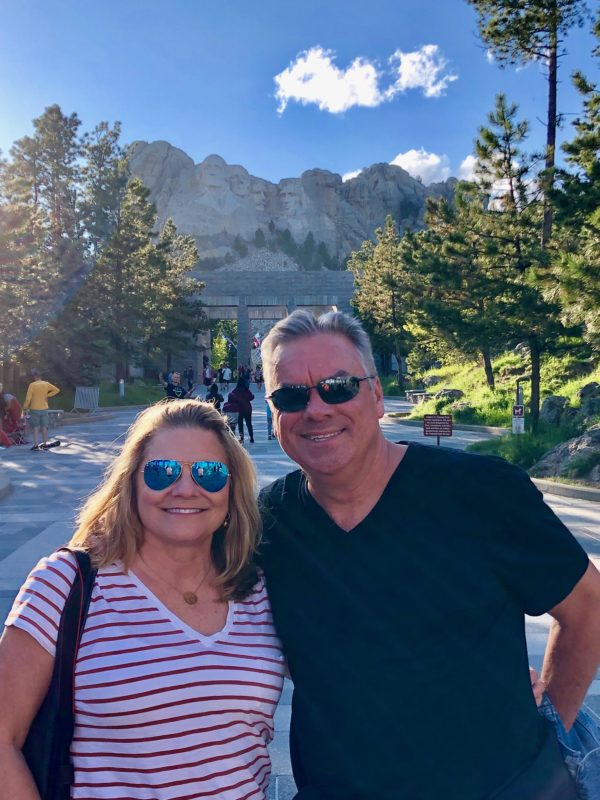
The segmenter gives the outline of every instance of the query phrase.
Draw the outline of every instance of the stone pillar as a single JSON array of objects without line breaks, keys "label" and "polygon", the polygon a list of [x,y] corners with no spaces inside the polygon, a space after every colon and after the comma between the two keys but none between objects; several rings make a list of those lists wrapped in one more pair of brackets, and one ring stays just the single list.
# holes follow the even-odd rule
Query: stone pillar
[{"label": "stone pillar", "polygon": [[251,340],[250,342],[251,332],[249,314],[245,298],[241,297],[237,309],[238,338],[237,347],[237,362],[238,368],[242,365],[246,366],[250,361]]},{"label": "stone pillar", "polygon": [[203,378],[203,362],[204,356],[207,356],[210,363],[211,353],[211,335],[210,330],[206,330],[199,332],[196,338],[196,344],[199,349],[196,353],[196,359],[195,368],[196,380],[201,383]]},{"label": "stone pillar", "polygon": [[292,296],[288,298],[287,309],[287,313],[288,315],[292,313],[296,308],[296,298]]}]

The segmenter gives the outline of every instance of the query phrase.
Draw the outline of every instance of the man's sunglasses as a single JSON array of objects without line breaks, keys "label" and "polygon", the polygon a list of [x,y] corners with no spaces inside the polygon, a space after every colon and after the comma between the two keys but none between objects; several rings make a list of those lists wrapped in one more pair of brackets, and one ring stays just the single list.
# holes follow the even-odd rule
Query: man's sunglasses
[{"label": "man's sunglasses", "polygon": [[199,487],[208,492],[214,493],[224,489],[230,474],[227,465],[217,461],[201,461],[191,462],[168,459],[156,459],[146,463],[143,470],[145,484],[152,490],[159,491],[169,488],[180,478],[183,466],[189,466],[193,480]]},{"label": "man's sunglasses", "polygon": [[347,402],[359,393],[361,381],[372,379],[376,376],[367,376],[360,378],[353,376],[339,376],[321,380],[315,386],[299,385],[284,386],[274,391],[265,399],[270,399],[277,410],[284,412],[296,412],[304,409],[308,406],[311,389],[316,389],[323,402],[333,405]]}]

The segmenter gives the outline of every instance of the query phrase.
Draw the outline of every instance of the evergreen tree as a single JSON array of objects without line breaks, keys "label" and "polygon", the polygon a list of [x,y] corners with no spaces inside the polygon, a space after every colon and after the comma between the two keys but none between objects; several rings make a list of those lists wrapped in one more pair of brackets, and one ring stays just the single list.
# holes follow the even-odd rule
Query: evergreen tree
[{"label": "evergreen tree", "polygon": [[548,85],[546,123],[545,171],[542,182],[545,198],[542,232],[542,242],[545,247],[550,238],[552,226],[552,210],[548,196],[553,186],[555,162],[556,132],[559,118],[557,108],[558,67],[560,59],[564,54],[564,40],[570,28],[582,25],[586,17],[587,9],[585,0],[466,0],[477,10],[480,35],[500,64],[521,65],[533,62],[544,65]]},{"label": "evergreen tree", "polygon": [[82,214],[92,255],[97,256],[102,246],[109,238],[117,223],[117,216],[128,179],[127,161],[119,141],[121,126],[118,121],[112,127],[106,122],[100,122],[93,131],[82,136],[81,152],[84,162],[81,170],[83,185],[81,203]]},{"label": "evergreen tree", "polygon": [[374,337],[375,343],[389,348],[395,355],[398,363],[398,385],[403,391],[404,385],[401,367],[402,359],[407,356],[414,341],[413,323],[420,296],[420,282],[407,255],[412,243],[411,235],[407,234],[401,239],[398,235],[392,216],[388,216],[382,229],[376,229],[376,242],[364,241],[360,250],[353,253],[347,267],[354,273],[356,290],[352,302],[367,329]]},{"label": "evergreen tree", "polygon": [[261,228],[257,228],[253,239],[254,245],[258,248],[266,248],[266,240],[265,235]]},{"label": "evergreen tree", "polygon": [[[513,330],[513,339],[527,339],[531,355],[531,396],[530,405],[532,430],[537,432],[540,401],[540,361],[542,353],[551,347],[562,330],[557,304],[550,299],[545,291],[549,280],[548,255],[538,235],[542,218],[542,204],[535,191],[535,176],[532,171],[532,162],[523,150],[523,144],[528,132],[527,124],[517,119],[517,105],[508,103],[503,94],[498,94],[494,111],[488,115],[489,126],[481,129],[476,145],[480,189],[488,208],[480,223],[480,229],[488,244],[486,256],[491,269],[511,270],[512,275],[511,286],[512,302],[503,315]],[[499,196],[489,196],[493,186]]]},{"label": "evergreen tree", "polygon": [[0,164],[0,204],[3,212],[0,226],[5,247],[5,256],[10,262],[10,281],[3,280],[0,287],[3,316],[13,320],[6,331],[9,351],[33,339],[56,314],[85,278],[90,265],[86,257],[81,216],[77,201],[79,181],[79,162],[80,150],[77,133],[80,123],[76,113],[66,117],[57,105],[48,108],[34,122],[34,135],[21,138],[11,148],[10,159]]},{"label": "evergreen tree", "polygon": [[298,252],[298,260],[301,266],[304,270],[311,271],[319,268],[319,265],[316,261],[316,251],[317,251],[315,239],[313,233],[309,231],[304,240]]},{"label": "evergreen tree", "polygon": [[193,236],[178,234],[173,219],[168,219],[162,229],[157,247],[157,265],[158,271],[153,288],[153,297],[148,297],[146,320],[147,332],[145,338],[147,351],[165,352],[170,356],[176,356],[190,348],[191,337],[207,327],[207,321],[199,298],[199,294],[204,285],[190,277],[190,272],[198,263],[198,253]]},{"label": "evergreen tree", "polygon": [[[583,99],[583,115],[573,123],[576,133],[571,141],[563,145],[567,162],[573,171],[561,170],[558,174],[558,188],[554,195],[560,232],[560,248],[555,259],[555,274],[558,280],[558,291],[566,324],[582,324],[585,338],[594,346],[596,351],[600,351],[600,83],[592,83],[579,72],[574,75],[574,83]],[[600,19],[595,23],[595,34],[600,40]],[[600,44],[593,53],[600,59]]]}]

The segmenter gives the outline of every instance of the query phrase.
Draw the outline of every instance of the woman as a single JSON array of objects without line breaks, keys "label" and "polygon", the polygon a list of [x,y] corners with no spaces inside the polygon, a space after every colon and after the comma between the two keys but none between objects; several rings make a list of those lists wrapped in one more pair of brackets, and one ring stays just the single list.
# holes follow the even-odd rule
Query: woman
[{"label": "woman", "polygon": [[[273,714],[282,687],[284,662],[273,627],[263,581],[250,559],[258,542],[259,518],[254,494],[255,474],[249,458],[229,431],[225,420],[212,406],[192,400],[160,403],[139,415],[103,484],[86,502],[70,547],[87,549],[98,572],[76,663],[75,684],[75,730],[72,748],[74,767],[73,798],[157,800],[206,797],[228,800],[264,799],[270,768],[267,746],[273,731]],[[30,575],[13,606],[0,647],[0,772],[3,776],[0,797],[33,800],[37,795],[19,749],[50,682],[59,616],[75,572],[74,557],[62,551],[42,560]]]},{"label": "woman", "polygon": [[248,431],[250,443],[254,443],[253,427],[252,422],[252,407],[251,402],[254,398],[254,394],[249,390],[247,380],[243,377],[239,378],[235,388],[228,396],[228,401],[238,407],[238,419],[239,441],[244,443],[244,421]]},{"label": "woman", "polygon": [[217,383],[215,381],[209,389],[208,393],[206,395],[206,402],[212,404],[216,409],[219,413],[221,410],[221,404],[223,403],[224,399],[223,395],[219,392]]}]

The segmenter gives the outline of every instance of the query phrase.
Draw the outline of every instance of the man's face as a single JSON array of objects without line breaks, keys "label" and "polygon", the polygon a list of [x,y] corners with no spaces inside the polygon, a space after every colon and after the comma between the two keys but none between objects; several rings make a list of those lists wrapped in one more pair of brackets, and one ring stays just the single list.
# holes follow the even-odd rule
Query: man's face
[{"label": "man's face", "polygon": [[[273,407],[273,420],[280,444],[289,457],[298,463],[313,480],[320,475],[338,475],[341,482],[345,481],[348,470],[360,470],[368,453],[378,445],[380,433],[379,420],[384,414],[383,397],[379,380],[361,382],[359,393],[348,402],[330,406],[321,399],[316,390],[311,390],[308,407],[298,412],[281,412]],[[265,362],[265,373],[268,395],[281,386],[297,384],[313,386],[321,380],[340,375],[349,375],[361,378],[368,374],[358,351],[344,336],[337,334],[320,334],[301,338],[275,348],[269,363]]]},{"label": "man's face", "polygon": [[181,377],[179,373],[175,372],[172,376],[172,380],[173,384],[179,384],[180,382]]}]

